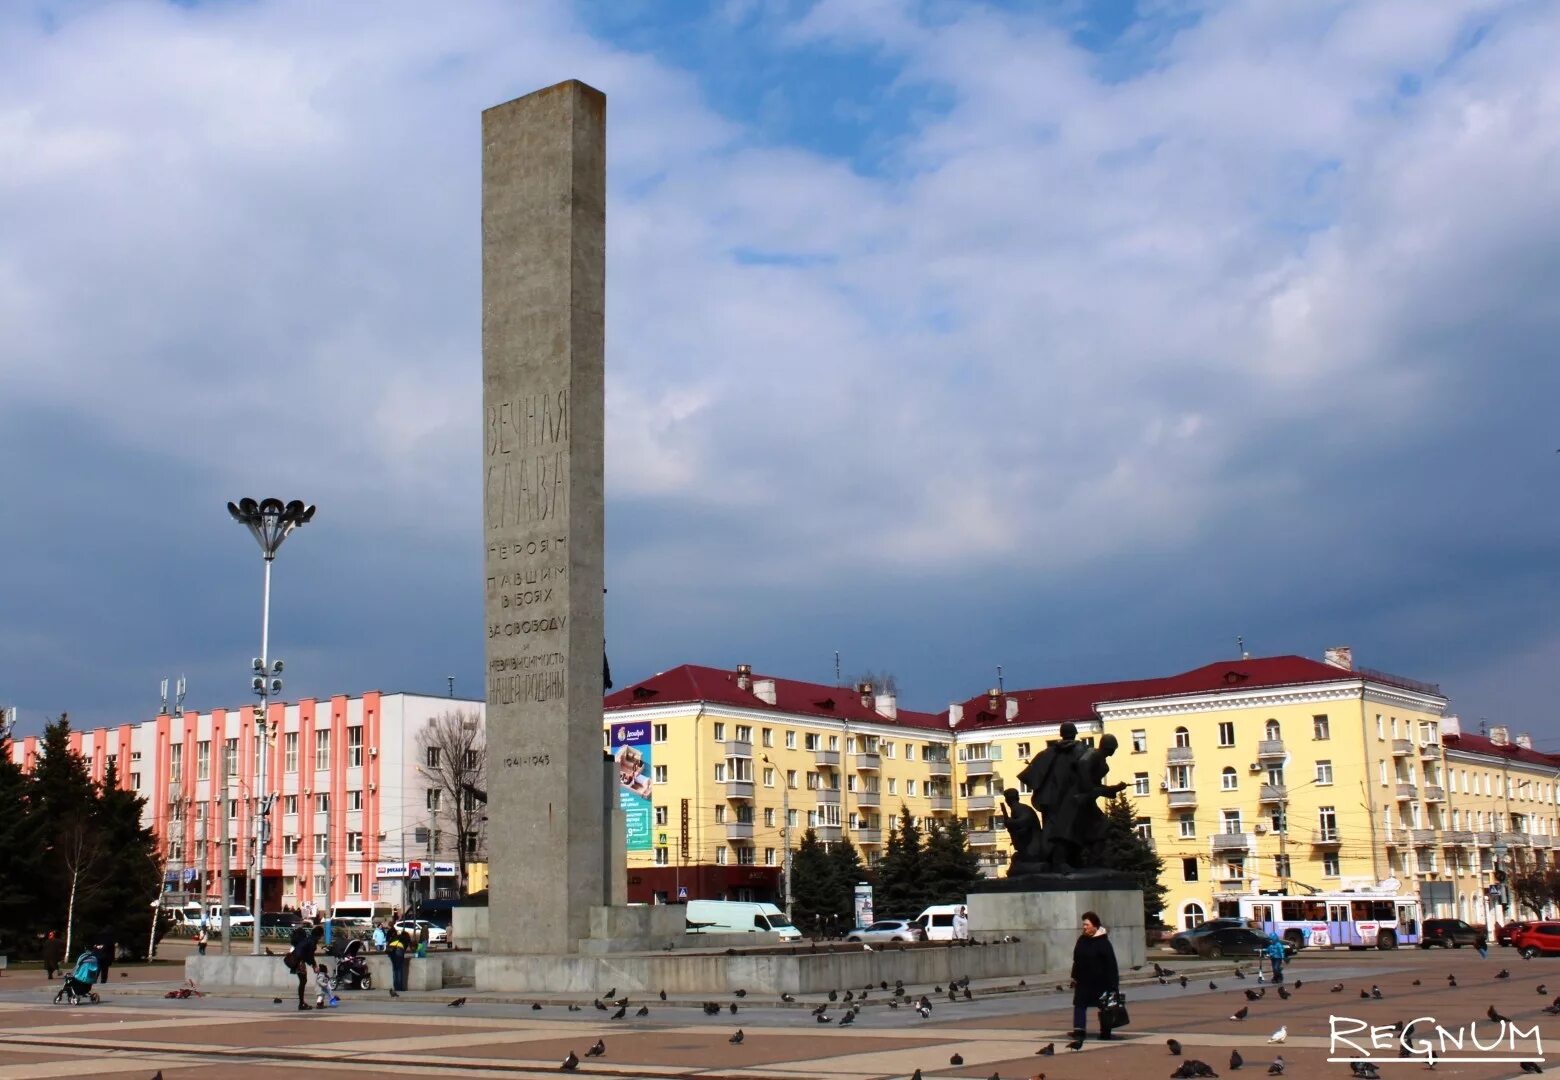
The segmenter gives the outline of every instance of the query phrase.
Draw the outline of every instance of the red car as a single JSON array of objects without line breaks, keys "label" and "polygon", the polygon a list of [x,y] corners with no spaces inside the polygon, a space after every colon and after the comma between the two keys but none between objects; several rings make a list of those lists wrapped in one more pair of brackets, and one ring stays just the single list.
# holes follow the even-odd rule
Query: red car
[{"label": "red car", "polygon": [[1515,932],[1531,924],[1525,921],[1514,920],[1496,927],[1496,943],[1501,946],[1512,946],[1512,936]]},{"label": "red car", "polygon": [[1521,924],[1511,935],[1512,945],[1524,957],[1530,958],[1542,955],[1553,955],[1560,954],[1560,921],[1541,921]]}]

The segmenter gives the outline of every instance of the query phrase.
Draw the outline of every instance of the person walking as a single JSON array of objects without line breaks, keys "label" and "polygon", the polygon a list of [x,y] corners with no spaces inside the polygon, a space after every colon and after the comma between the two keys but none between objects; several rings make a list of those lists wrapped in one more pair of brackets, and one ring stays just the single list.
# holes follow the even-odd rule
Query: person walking
[{"label": "person walking", "polygon": [[395,929],[387,942],[387,950],[392,970],[392,988],[398,992],[406,989],[406,939],[404,930]]},{"label": "person walking", "polygon": [[1265,949],[1265,953],[1270,962],[1272,970],[1272,980],[1275,985],[1282,985],[1284,981],[1283,974],[1283,967],[1286,957],[1285,944],[1277,934],[1270,934],[1268,943]]},{"label": "person walking", "polygon": [[206,928],[203,923],[198,929],[195,938],[198,954],[202,956],[206,955],[207,947],[209,940],[209,936]]},{"label": "person walking", "polygon": [[310,1011],[313,1007],[305,1001],[305,994],[309,978],[317,969],[316,951],[323,934],[322,928],[304,924],[294,929],[291,939],[291,949],[283,958],[285,966],[298,979],[298,1011]]},{"label": "person walking", "polygon": [[42,958],[46,971],[46,978],[52,982],[60,968],[64,957],[64,944],[55,931],[49,931],[43,946]]},{"label": "person walking", "polygon": [[[1073,1005],[1073,1027],[1069,1049],[1080,1049],[1086,1036],[1088,1010],[1099,1006],[1102,995],[1119,990],[1119,976],[1116,955],[1098,914],[1088,910],[1081,917],[1082,932],[1075,946],[1071,975],[1074,984]],[[1099,1037],[1104,1040],[1112,1039],[1112,1035],[1102,1016]]]}]

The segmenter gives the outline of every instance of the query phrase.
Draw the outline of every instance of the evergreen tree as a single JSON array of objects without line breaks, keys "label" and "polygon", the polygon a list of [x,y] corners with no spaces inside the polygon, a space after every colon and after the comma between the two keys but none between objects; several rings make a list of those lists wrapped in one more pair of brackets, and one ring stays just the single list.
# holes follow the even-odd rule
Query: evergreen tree
[{"label": "evergreen tree", "polygon": [[84,759],[71,751],[69,717],[64,714],[46,727],[33,770],[26,787],[27,811],[23,828],[23,840],[37,856],[38,866],[33,881],[35,913],[29,921],[32,933],[53,929],[63,934],[71,950],[79,941],[71,900],[80,900],[84,884],[93,887],[99,879],[101,852],[92,824],[97,796]]},{"label": "evergreen tree", "polygon": [[803,933],[822,937],[832,929],[826,921],[833,909],[832,901],[835,892],[834,867],[827,851],[817,837],[815,830],[809,826],[792,858],[792,919]]},{"label": "evergreen tree", "polygon": [[884,857],[878,865],[875,903],[881,916],[893,918],[914,918],[927,906],[929,893],[925,879],[921,831],[903,804],[900,814],[891,824]]},{"label": "evergreen tree", "polygon": [[1145,926],[1152,927],[1159,924],[1159,912],[1163,909],[1166,890],[1159,880],[1164,864],[1147,841],[1135,831],[1136,812],[1132,801],[1123,794],[1118,794],[1104,808],[1106,828],[1096,849],[1097,865],[1129,874],[1136,879],[1143,893]]},{"label": "evergreen tree", "polygon": [[868,874],[856,848],[849,839],[845,838],[829,847],[828,853],[833,879],[833,909],[840,921],[839,925],[846,930],[856,925],[854,909],[854,889],[857,884],[868,880]]},{"label": "evergreen tree", "polygon": [[0,952],[17,956],[25,944],[30,950],[32,942],[30,932],[36,908],[33,886],[37,876],[37,849],[31,844],[26,798],[27,780],[20,767],[12,761],[12,743],[8,736],[0,736]]},{"label": "evergreen tree", "polygon": [[979,857],[969,846],[967,831],[959,818],[952,818],[928,830],[923,863],[923,874],[928,894],[937,902],[962,903],[973,886],[982,880]]},{"label": "evergreen tree", "polygon": [[107,930],[121,946],[138,956],[144,954],[150,940],[152,905],[161,887],[162,868],[156,836],[152,830],[141,825],[142,811],[146,800],[134,792],[120,789],[116,766],[109,765],[95,809],[93,825],[105,860],[103,882],[84,905],[79,901],[78,925],[90,931]]}]

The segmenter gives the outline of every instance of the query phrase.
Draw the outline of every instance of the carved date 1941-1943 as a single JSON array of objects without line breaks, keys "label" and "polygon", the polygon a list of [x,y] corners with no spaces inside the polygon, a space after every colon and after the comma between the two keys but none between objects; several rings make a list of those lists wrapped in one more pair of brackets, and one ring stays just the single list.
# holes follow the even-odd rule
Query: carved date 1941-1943
[{"label": "carved date 1941-1943", "polygon": [[550,758],[548,754],[533,754],[529,755],[514,755],[504,758],[504,764],[508,768],[531,766],[546,766],[550,764]]}]

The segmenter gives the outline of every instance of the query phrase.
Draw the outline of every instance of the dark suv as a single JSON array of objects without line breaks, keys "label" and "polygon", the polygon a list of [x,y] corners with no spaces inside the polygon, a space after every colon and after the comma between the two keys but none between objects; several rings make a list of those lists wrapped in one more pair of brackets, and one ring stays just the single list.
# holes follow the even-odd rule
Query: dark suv
[{"label": "dark suv", "polygon": [[1449,948],[1462,948],[1465,944],[1483,948],[1487,942],[1487,933],[1484,927],[1475,927],[1462,920],[1456,919],[1429,919],[1422,922],[1420,949],[1427,949],[1434,945]]}]

